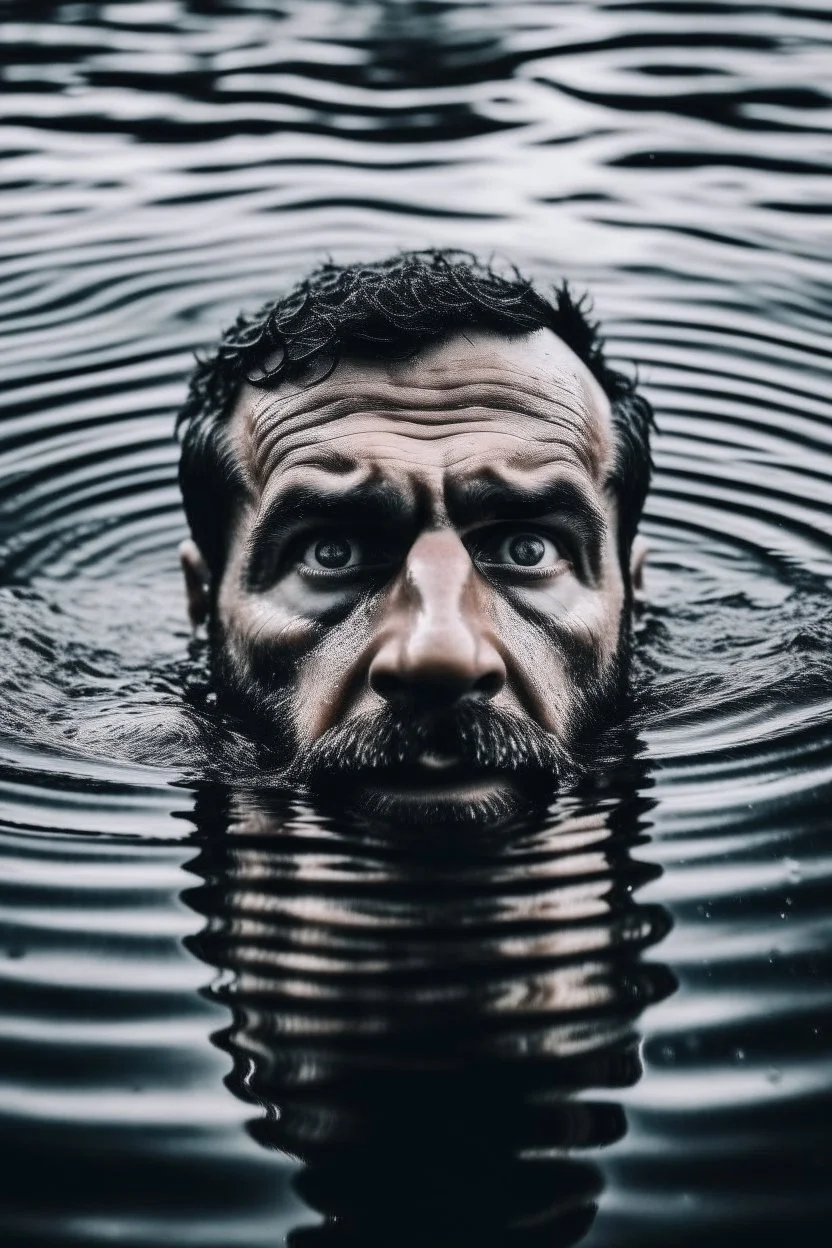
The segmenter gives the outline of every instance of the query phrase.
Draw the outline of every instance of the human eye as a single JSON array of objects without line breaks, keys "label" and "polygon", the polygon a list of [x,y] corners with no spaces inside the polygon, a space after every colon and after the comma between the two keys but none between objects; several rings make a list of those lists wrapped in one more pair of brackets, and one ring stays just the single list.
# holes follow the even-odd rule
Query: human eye
[{"label": "human eye", "polygon": [[501,528],[474,535],[472,553],[476,561],[490,570],[520,574],[549,574],[565,565],[567,558],[561,545],[551,532],[534,527],[515,526]]},{"label": "human eye", "polygon": [[300,553],[299,562],[308,569],[318,571],[334,571],[356,566],[361,560],[363,554],[361,544],[354,539],[344,538],[332,535],[327,535],[308,542]]},{"label": "human eye", "polygon": [[357,535],[343,535],[330,531],[321,531],[301,538],[296,546],[295,566],[299,574],[308,578],[353,578],[380,572],[391,564],[391,553],[385,550],[379,542],[368,537]]}]

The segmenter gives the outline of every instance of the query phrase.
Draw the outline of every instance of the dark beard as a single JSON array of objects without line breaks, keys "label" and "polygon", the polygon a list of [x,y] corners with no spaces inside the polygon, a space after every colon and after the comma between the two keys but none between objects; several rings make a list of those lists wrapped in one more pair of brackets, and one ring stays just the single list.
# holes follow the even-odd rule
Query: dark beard
[{"label": "dark beard", "polygon": [[[499,817],[513,812],[519,795],[526,797],[552,791],[566,783],[576,770],[572,753],[536,724],[487,702],[472,701],[440,713],[419,717],[387,707],[379,712],[358,716],[325,732],[290,768],[287,778],[319,799],[346,801],[361,791],[361,807],[374,815],[409,815],[410,819],[449,819],[454,822]],[[494,792],[468,801],[440,801],[426,794],[423,801],[400,803],[393,794],[396,784],[406,784],[424,754],[452,756],[455,769],[473,784],[497,780],[504,782]]]},{"label": "dark beard", "polygon": [[[413,823],[454,823],[493,822],[537,806],[574,784],[585,770],[588,737],[614,715],[624,687],[629,655],[627,627],[622,628],[617,655],[607,673],[599,673],[590,655],[580,665],[573,656],[572,677],[580,691],[572,720],[558,736],[545,730],[532,720],[487,701],[471,699],[430,715],[386,706],[378,711],[358,715],[324,732],[310,747],[302,748],[294,730],[289,662],[285,671],[253,669],[243,673],[232,668],[223,647],[214,647],[213,666],[219,704],[258,740],[261,766],[282,783],[340,811],[357,808],[371,816]],[[464,799],[449,800],[425,791],[423,799],[401,798],[401,788],[424,786],[425,774],[417,775],[418,762],[426,753],[452,758],[463,787],[481,788]]]}]

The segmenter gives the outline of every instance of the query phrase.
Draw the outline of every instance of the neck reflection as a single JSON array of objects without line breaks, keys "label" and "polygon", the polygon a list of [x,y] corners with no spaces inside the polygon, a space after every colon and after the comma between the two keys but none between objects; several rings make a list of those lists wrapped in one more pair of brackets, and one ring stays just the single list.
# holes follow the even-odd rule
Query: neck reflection
[{"label": "neck reflection", "polygon": [[640,956],[669,929],[665,911],[638,902],[633,893],[658,872],[631,855],[643,840],[649,801],[638,796],[632,777],[614,796],[563,803],[555,813],[497,833],[455,831],[434,842],[430,834],[405,842],[391,835],[341,826],[279,798],[247,792],[196,803],[202,849],[190,867],[203,881],[185,900],[206,918],[205,928],[188,943],[198,957],[223,972],[207,993],[230,1009],[232,1022],[215,1040],[234,1060],[228,1087],[262,1111],[249,1127],[258,1142],[301,1159],[298,1191],[324,1221],[289,1238],[297,1248],[475,1244],[562,1247],[579,1242],[593,1222],[602,1178],[592,1152],[624,1135],[626,1122],[615,1092],[640,1078],[635,1021],[642,1009],[674,989],[669,970]]}]

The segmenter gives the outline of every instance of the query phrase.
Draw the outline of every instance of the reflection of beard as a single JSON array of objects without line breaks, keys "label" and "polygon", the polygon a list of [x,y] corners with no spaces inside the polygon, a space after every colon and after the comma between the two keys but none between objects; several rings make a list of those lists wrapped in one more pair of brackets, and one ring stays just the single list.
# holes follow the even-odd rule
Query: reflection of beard
[{"label": "reflection of beard", "polygon": [[[498,820],[535,806],[577,781],[589,764],[589,736],[617,716],[629,663],[629,617],[625,611],[617,651],[605,670],[600,670],[596,655],[580,647],[561,655],[572,708],[557,732],[547,731],[529,717],[484,700],[464,700],[441,712],[384,706],[377,711],[356,715],[329,729],[306,748],[300,741],[295,726],[295,696],[292,688],[302,657],[282,658],[263,652],[253,654],[246,666],[232,660],[218,633],[213,636],[213,671],[220,704],[254,732],[261,752],[260,764],[282,783],[304,790],[317,799],[334,800],[342,808],[357,807],[372,815],[419,823],[430,821],[462,823]],[[420,760],[429,755],[454,760],[450,774],[459,778],[459,789],[471,791],[452,800],[433,794],[428,786],[418,800],[401,798],[401,788],[424,786],[425,772],[416,771]]]}]

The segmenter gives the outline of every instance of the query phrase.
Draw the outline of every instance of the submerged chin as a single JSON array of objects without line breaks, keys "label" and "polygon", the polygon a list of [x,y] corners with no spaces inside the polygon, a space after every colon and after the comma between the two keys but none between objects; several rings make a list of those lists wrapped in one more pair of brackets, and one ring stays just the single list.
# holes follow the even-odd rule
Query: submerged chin
[{"label": "submerged chin", "polygon": [[381,820],[403,824],[456,824],[491,823],[510,818],[533,805],[539,794],[534,785],[525,786],[513,778],[498,776],[469,778],[442,784],[420,784],[412,780],[397,781],[381,778],[332,782],[316,786],[318,795],[347,809]]}]

